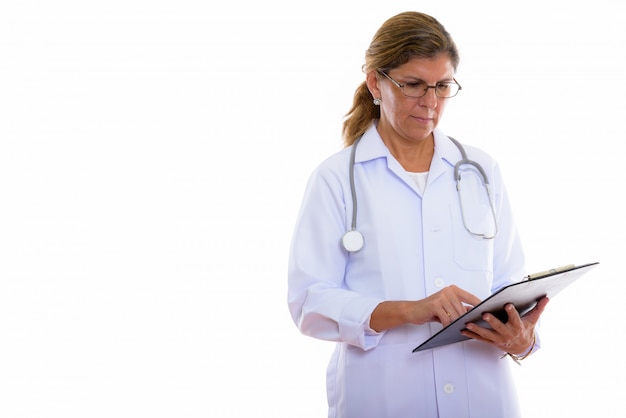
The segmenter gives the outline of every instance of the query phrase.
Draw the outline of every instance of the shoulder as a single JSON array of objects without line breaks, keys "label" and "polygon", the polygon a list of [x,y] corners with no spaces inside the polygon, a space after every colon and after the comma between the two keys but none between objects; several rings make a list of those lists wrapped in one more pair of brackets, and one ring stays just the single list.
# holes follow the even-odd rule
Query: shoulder
[{"label": "shoulder", "polygon": [[332,173],[345,172],[347,171],[350,159],[350,155],[351,147],[347,147],[336,152],[327,157],[320,162],[314,170],[314,173],[328,174]]},{"label": "shoulder", "polygon": [[487,151],[479,147],[475,146],[471,144],[462,144],[466,150],[467,155],[469,159],[475,160],[482,163],[480,164],[492,165],[497,166],[497,160]]},{"label": "shoulder", "polygon": [[348,182],[349,174],[350,153],[351,147],[340,150],[323,159],[312,171],[309,175],[307,186],[308,189],[315,188],[329,189],[341,188],[343,183]]},{"label": "shoulder", "polygon": [[440,130],[435,130],[435,136],[436,146],[442,150],[442,156],[448,159],[452,164],[461,159],[461,152],[462,152],[456,144],[455,141],[460,145],[465,152],[469,160],[474,160],[487,166],[497,166],[497,161],[489,152],[479,147],[466,142],[465,138],[455,136],[447,135]]}]

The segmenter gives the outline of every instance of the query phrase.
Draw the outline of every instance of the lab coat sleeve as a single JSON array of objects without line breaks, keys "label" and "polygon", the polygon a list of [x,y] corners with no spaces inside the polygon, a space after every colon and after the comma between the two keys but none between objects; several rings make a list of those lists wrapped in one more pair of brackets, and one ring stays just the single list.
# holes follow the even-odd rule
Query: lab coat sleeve
[{"label": "lab coat sleeve", "polygon": [[494,281],[492,288],[492,293],[504,287],[520,280],[526,275],[525,258],[520,236],[516,226],[511,205],[507,191],[503,181],[501,171],[497,163],[494,162],[492,168],[493,187],[495,194],[495,201],[498,229],[498,233],[494,243],[494,257],[493,261]]},{"label": "lab coat sleeve", "polygon": [[383,334],[372,333],[369,327],[369,319],[373,310],[382,300],[376,297],[357,293],[346,288],[344,278],[346,268],[350,255],[341,245],[341,238],[348,228],[346,221],[345,184],[342,185],[341,173],[334,171],[327,165],[317,169],[309,179],[293,235],[290,251],[288,277],[288,305],[293,320],[303,334],[325,340],[343,342],[367,350],[376,346]]},{"label": "lab coat sleeve", "polygon": [[[504,184],[499,166],[494,161],[492,178],[496,180],[493,185],[496,198],[495,199],[497,217],[497,221],[499,228],[498,235],[495,241],[494,254],[494,280],[492,288],[493,293],[504,287],[520,280],[527,275],[524,253],[519,232],[516,226],[511,205],[506,188]],[[541,346],[540,331],[540,322],[535,325],[535,344],[533,348],[533,352],[537,351]]]}]

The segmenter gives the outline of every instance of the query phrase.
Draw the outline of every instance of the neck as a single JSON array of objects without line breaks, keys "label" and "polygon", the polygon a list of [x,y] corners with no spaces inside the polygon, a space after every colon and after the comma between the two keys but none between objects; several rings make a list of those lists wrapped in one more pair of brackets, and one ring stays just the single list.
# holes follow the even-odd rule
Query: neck
[{"label": "neck", "polygon": [[383,141],[392,154],[406,171],[413,172],[425,172],[429,171],[430,166],[434,152],[434,138],[432,134],[422,140],[416,141],[401,141],[403,140],[393,141],[387,140],[383,138]]}]

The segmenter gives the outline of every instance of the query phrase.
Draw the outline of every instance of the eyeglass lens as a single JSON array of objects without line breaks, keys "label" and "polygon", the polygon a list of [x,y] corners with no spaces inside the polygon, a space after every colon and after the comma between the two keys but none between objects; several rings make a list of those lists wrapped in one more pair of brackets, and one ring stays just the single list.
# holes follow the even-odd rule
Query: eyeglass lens
[{"label": "eyeglass lens", "polygon": [[429,86],[424,81],[419,81],[415,82],[406,83],[403,87],[403,93],[408,96],[413,97],[420,97],[424,96],[429,88],[434,88],[437,96],[443,98],[453,97],[458,93],[459,89],[459,85],[453,82],[441,82],[436,84],[436,86]]}]

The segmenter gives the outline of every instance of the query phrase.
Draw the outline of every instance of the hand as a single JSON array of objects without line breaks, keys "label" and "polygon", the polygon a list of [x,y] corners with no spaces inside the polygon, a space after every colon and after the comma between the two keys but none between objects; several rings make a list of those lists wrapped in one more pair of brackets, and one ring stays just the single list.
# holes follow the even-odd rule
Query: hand
[{"label": "hand", "polygon": [[378,304],[371,314],[369,326],[373,331],[380,332],[406,324],[414,324],[419,325],[433,321],[439,322],[446,326],[470,309],[471,307],[480,303],[480,299],[456,286],[451,285],[424,299],[413,301],[385,301]]},{"label": "hand", "polygon": [[439,322],[445,327],[464,314],[474,306],[480,303],[480,299],[468,292],[454,285],[451,285],[444,288],[438,292],[429,296],[426,298],[415,302],[412,309],[410,322],[416,324],[422,324],[428,322]]},{"label": "hand", "polygon": [[488,323],[491,329],[480,326],[474,323],[470,323],[466,324],[466,330],[462,330],[462,334],[468,337],[494,345],[506,352],[513,354],[524,354],[529,350],[534,338],[534,329],[549,300],[547,297],[542,297],[534,308],[522,317],[512,304],[507,304],[505,307],[508,317],[508,321],[504,323],[497,319],[494,315],[487,313],[483,315],[483,319]]}]

